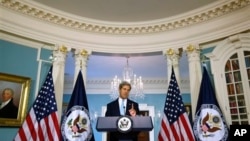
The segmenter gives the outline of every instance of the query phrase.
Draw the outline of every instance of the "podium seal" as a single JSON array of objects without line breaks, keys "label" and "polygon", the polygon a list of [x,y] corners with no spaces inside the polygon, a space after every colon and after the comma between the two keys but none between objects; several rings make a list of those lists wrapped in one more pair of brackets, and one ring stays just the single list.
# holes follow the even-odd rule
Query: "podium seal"
[{"label": "podium seal", "polygon": [[119,132],[123,133],[127,133],[132,130],[132,126],[133,124],[132,119],[128,116],[122,116],[118,118],[117,123],[117,128]]}]

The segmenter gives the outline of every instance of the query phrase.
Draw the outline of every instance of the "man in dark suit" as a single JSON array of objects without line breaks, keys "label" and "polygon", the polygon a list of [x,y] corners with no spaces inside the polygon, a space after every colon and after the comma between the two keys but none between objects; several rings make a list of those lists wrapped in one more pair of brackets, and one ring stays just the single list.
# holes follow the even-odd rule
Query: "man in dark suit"
[{"label": "man in dark suit", "polygon": [[17,106],[13,103],[14,92],[11,88],[7,88],[3,90],[2,95],[2,102],[0,106],[0,118],[17,118],[18,110]]},{"label": "man in dark suit", "polygon": [[[139,108],[138,103],[135,102],[129,99],[128,100],[130,89],[131,91],[131,87],[130,83],[124,81],[120,83],[119,88],[119,98],[107,104],[107,110],[105,116],[120,116],[124,115],[131,116],[135,116],[139,114]],[[110,132],[110,141],[119,141],[119,139],[127,140],[128,139],[135,141],[137,141],[137,138],[138,132],[134,132],[126,134],[117,132]]]}]

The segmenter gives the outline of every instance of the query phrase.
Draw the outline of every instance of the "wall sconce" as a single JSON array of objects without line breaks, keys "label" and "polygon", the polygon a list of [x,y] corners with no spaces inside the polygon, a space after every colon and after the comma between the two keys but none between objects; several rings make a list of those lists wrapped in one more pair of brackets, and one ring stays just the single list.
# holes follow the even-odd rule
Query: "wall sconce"
[{"label": "wall sconce", "polygon": [[159,120],[162,116],[161,111],[159,109],[156,114],[156,116]]},{"label": "wall sconce", "polygon": [[162,117],[162,113],[159,109],[155,114],[155,121],[157,124],[161,124],[160,123]]},{"label": "wall sconce", "polygon": [[94,119],[96,120],[98,117],[98,112],[96,110],[94,113]]},{"label": "wall sconce", "polygon": [[90,119],[92,123],[96,123],[98,116],[98,112],[96,111],[94,111],[94,113],[90,115]]},{"label": "wall sconce", "polygon": [[53,55],[52,53],[49,57],[49,60],[53,62],[57,60],[57,57],[53,56]]}]

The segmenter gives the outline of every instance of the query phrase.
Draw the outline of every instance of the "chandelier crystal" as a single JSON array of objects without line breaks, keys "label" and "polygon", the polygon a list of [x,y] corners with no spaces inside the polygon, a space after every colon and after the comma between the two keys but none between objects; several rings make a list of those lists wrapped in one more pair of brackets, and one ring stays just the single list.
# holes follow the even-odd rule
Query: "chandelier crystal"
[{"label": "chandelier crystal", "polygon": [[[136,74],[133,73],[133,69],[129,66],[129,62],[128,61],[129,57],[127,55],[127,63],[123,70],[123,81],[126,81],[130,83],[132,88],[130,92],[130,96],[129,96],[131,99],[144,98],[143,87],[142,77],[137,78]],[[119,85],[121,82],[121,78],[120,80],[117,76],[117,74],[111,82],[111,93],[110,95],[111,99],[115,99],[118,98],[119,94]]]}]

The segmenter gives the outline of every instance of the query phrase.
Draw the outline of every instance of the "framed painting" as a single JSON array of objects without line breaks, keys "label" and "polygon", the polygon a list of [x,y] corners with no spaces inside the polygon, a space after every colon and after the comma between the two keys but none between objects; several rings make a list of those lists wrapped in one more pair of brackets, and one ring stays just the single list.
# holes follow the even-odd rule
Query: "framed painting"
[{"label": "framed painting", "polygon": [[63,102],[62,107],[62,117],[67,111],[68,103]]},{"label": "framed painting", "polygon": [[192,113],[192,109],[191,104],[184,104],[185,106],[186,111],[191,124],[193,123]]},{"label": "framed painting", "polygon": [[30,90],[31,79],[27,77],[3,73],[0,72],[0,125],[1,127],[8,126],[21,126],[26,117],[28,102],[28,101]]}]

